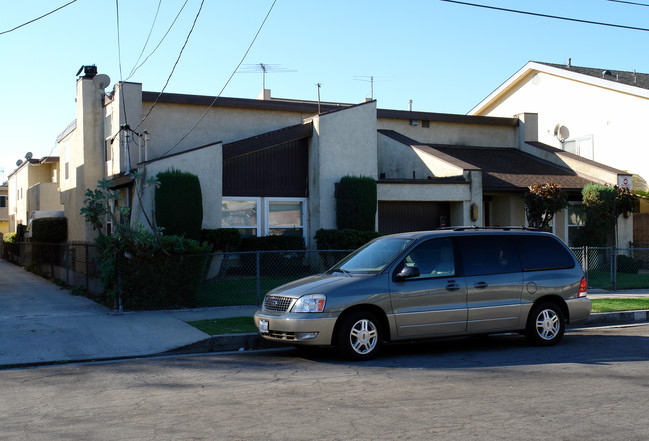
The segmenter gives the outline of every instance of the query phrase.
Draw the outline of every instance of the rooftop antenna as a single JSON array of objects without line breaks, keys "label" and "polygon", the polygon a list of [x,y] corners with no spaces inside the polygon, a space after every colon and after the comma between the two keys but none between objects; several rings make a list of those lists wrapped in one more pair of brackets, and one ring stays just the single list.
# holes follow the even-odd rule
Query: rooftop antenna
[{"label": "rooftop antenna", "polygon": [[247,64],[243,65],[243,68],[237,73],[255,73],[262,72],[262,85],[264,91],[266,88],[266,84],[265,79],[267,73],[280,73],[297,72],[297,70],[283,68],[278,64],[255,63],[257,64]]},{"label": "rooftop antenna", "polygon": [[385,77],[365,76],[354,76],[354,80],[361,81],[370,82],[371,88],[371,94],[370,94],[372,101],[374,98],[374,93],[373,95],[374,86],[374,82],[380,82],[389,81],[393,79],[393,77]]}]

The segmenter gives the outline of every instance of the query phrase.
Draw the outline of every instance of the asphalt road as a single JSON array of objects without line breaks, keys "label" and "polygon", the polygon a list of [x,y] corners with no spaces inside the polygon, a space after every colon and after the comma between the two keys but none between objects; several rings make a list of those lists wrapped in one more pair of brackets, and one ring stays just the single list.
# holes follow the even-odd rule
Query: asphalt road
[{"label": "asphalt road", "polygon": [[355,364],[340,360],[330,351],[302,353],[292,349],[161,358],[0,371],[0,439],[15,440],[153,440],[184,439],[201,440],[434,440],[649,440],[649,324],[620,327],[571,329],[559,346],[548,348],[532,348],[522,337],[511,335],[477,339],[463,339],[390,346],[374,361]]}]

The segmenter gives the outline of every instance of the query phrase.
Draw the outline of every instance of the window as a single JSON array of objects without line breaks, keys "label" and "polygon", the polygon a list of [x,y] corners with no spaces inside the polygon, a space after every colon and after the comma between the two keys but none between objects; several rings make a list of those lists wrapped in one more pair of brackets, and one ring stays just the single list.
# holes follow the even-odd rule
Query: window
[{"label": "window", "polygon": [[524,271],[546,270],[551,269],[570,268],[574,267],[574,261],[568,251],[556,239],[546,236],[521,236],[519,239],[519,250]]},{"label": "window", "polygon": [[69,150],[69,144],[67,141],[64,145],[64,177],[65,181],[70,179],[69,168],[69,159],[70,155]]},{"label": "window", "polygon": [[585,222],[585,209],[581,203],[570,203],[567,209],[567,221],[566,225],[567,231],[566,238],[567,236],[567,242],[569,246],[573,246],[575,240],[578,236],[582,227],[584,226]]},{"label": "window", "polygon": [[452,245],[450,239],[436,239],[424,242],[409,253],[405,260],[405,265],[415,267],[419,270],[420,274],[417,278],[446,277],[455,275],[455,265]]},{"label": "window", "polygon": [[305,223],[306,215],[305,211],[306,203],[306,199],[296,198],[287,198],[283,199],[271,198],[266,198],[265,203],[265,212],[266,226],[265,231],[266,235],[280,235],[302,237],[306,238]]},{"label": "window", "polygon": [[4,208],[7,207],[7,197],[5,196],[0,196],[0,208]]},{"label": "window", "polygon": [[474,235],[457,238],[464,264],[465,275],[471,276],[512,273],[521,271],[521,268],[514,236],[508,235],[487,235],[483,236]]},{"label": "window", "polygon": [[573,153],[585,158],[593,160],[594,158],[594,149],[593,136],[591,135],[582,137],[569,139],[563,142],[563,150]]},{"label": "window", "polygon": [[258,208],[260,201],[258,198],[223,198],[222,203],[222,228],[234,228],[238,229],[242,236],[260,236],[260,231],[259,212]]}]

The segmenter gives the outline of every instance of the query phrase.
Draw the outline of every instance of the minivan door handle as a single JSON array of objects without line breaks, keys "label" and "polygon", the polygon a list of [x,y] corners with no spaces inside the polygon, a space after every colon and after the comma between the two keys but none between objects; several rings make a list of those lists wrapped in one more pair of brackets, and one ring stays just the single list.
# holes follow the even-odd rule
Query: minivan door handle
[{"label": "minivan door handle", "polygon": [[449,291],[456,291],[460,289],[459,283],[458,285],[455,281],[456,280],[449,280],[446,288]]},{"label": "minivan door handle", "polygon": [[482,282],[475,283],[474,286],[477,289],[484,289],[488,287],[488,284],[486,282],[482,281]]}]

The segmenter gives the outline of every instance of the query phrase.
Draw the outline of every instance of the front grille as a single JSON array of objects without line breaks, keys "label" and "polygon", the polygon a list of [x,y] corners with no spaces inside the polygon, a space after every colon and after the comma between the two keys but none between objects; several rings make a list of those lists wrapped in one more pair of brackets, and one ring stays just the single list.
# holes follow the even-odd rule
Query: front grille
[{"label": "front grille", "polygon": [[283,332],[279,331],[269,330],[269,334],[268,335],[273,338],[285,340],[290,341],[295,341],[296,337],[294,332]]},{"label": "front grille", "polygon": [[294,299],[290,297],[281,296],[267,295],[264,301],[263,309],[267,311],[271,311],[284,312],[288,311],[291,306]]}]

